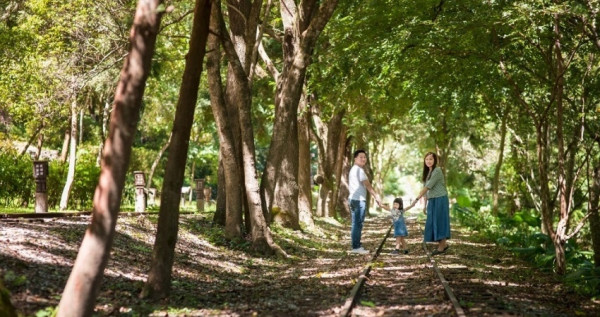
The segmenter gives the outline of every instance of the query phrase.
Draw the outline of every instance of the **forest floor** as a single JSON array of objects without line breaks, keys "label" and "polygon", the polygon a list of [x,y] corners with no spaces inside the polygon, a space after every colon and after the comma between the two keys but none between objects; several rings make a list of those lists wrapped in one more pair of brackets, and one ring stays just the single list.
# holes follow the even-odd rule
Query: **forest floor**
[{"label": "forest floor", "polygon": [[[330,219],[315,219],[316,229],[302,232],[273,227],[274,239],[288,253],[289,258],[264,258],[250,252],[248,242],[228,243],[221,238],[221,229],[211,226],[212,213],[181,216],[170,298],[156,304],[139,298],[149,267],[156,228],[156,216],[122,217],[118,219],[117,232],[95,309],[97,316],[333,316],[338,315],[354,284],[390,226],[389,220],[382,216],[367,217],[363,234],[363,245],[372,252],[367,255],[348,254],[349,238],[349,224]],[[454,225],[450,252],[435,258],[459,296],[473,291],[466,283],[488,284],[487,299],[500,297],[507,308],[506,314],[551,316],[600,315],[600,303],[579,296],[561,283],[553,273],[542,271],[489,242],[480,240],[477,235]],[[0,274],[15,306],[24,316],[50,316],[59,300],[90,218],[55,219],[42,222],[0,222]],[[432,274],[433,270],[426,265],[420,235],[411,225],[408,255],[391,256],[393,237],[388,238],[369,281],[354,313],[361,316],[414,315],[411,311],[415,306],[383,307],[393,299],[415,290],[434,286],[413,278],[399,287],[397,281],[410,271],[419,271],[415,276]],[[489,313],[475,299],[462,300],[467,315],[502,315],[502,307]],[[419,315],[449,315],[447,307],[420,306]],[[462,284],[458,274],[453,285],[452,270],[463,270],[467,267],[474,273]],[[401,265],[402,271],[393,271]]]}]

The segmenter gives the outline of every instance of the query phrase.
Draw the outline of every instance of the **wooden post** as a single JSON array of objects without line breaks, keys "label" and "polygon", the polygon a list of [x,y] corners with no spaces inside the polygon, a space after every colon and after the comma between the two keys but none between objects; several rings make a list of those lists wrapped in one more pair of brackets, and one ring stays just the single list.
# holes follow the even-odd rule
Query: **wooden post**
[{"label": "wooden post", "polygon": [[134,171],[134,181],[136,189],[135,200],[135,212],[145,212],[146,206],[145,183],[145,175],[143,171]]},{"label": "wooden post", "polygon": [[34,177],[36,184],[36,190],[35,213],[48,213],[48,202],[47,204],[48,197],[46,185],[46,179],[48,175],[48,161],[33,161],[34,166],[33,171]]},{"label": "wooden post", "polygon": [[200,213],[204,211],[204,184],[205,180],[203,179],[196,179],[196,187],[197,197],[196,195],[197,203],[197,209]]}]

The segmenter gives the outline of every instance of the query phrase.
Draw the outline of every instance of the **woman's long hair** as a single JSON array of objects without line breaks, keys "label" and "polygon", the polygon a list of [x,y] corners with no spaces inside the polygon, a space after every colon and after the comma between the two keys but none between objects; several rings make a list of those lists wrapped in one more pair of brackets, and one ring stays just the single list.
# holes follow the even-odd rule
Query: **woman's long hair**
[{"label": "woman's long hair", "polygon": [[424,184],[428,179],[429,174],[430,170],[428,166],[425,163],[425,159],[430,155],[432,155],[434,159],[434,163],[431,170],[432,172],[436,167],[438,162],[438,158],[436,154],[432,152],[427,152],[424,158],[423,164],[423,168],[422,181]]}]

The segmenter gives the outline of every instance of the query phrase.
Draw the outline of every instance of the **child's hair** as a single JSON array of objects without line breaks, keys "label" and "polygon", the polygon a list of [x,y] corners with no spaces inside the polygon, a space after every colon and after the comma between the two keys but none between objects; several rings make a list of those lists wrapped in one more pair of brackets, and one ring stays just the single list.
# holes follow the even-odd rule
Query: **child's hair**
[{"label": "child's hair", "polygon": [[434,170],[436,167],[438,162],[438,158],[436,154],[432,152],[429,152],[425,155],[423,163],[424,161],[423,169],[422,182],[425,183],[428,179],[428,177],[430,170],[425,163],[425,159],[430,155],[432,155],[434,159],[434,163],[431,170]]},{"label": "child's hair", "polygon": [[403,209],[403,202],[402,198],[398,197],[399,198],[395,198],[393,202],[393,203],[397,203],[399,204],[399,208],[400,210]]}]

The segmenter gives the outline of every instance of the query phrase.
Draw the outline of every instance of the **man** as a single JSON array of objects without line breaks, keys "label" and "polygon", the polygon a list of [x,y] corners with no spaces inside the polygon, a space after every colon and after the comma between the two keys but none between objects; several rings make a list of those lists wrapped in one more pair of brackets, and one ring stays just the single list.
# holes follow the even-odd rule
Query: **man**
[{"label": "man", "polygon": [[363,225],[365,217],[367,190],[374,198],[379,206],[381,204],[380,199],[373,189],[363,169],[367,161],[366,151],[360,149],[354,152],[354,164],[349,173],[349,204],[351,212],[352,222],[351,232],[352,250],[351,252],[357,254],[366,254],[370,252],[364,249],[361,244],[361,238]]}]

